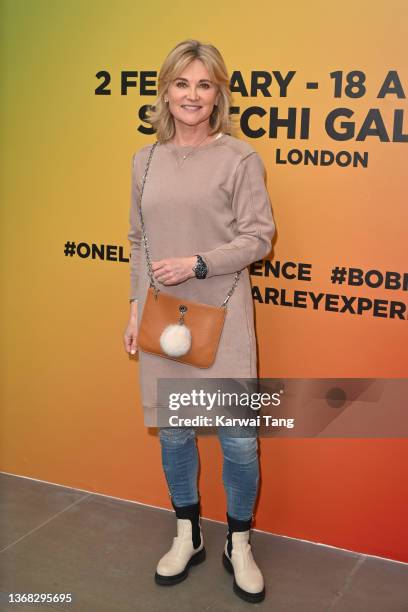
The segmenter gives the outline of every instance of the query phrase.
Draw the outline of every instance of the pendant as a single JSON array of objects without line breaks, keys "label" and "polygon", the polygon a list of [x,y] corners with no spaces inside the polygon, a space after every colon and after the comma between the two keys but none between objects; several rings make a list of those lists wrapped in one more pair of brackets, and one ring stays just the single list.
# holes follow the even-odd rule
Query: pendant
[{"label": "pendant", "polygon": [[159,340],[162,350],[168,355],[174,357],[179,357],[186,354],[190,349],[192,342],[191,332],[184,322],[184,316],[188,309],[185,305],[181,304],[179,308],[180,315],[178,323],[168,325],[163,331]]}]

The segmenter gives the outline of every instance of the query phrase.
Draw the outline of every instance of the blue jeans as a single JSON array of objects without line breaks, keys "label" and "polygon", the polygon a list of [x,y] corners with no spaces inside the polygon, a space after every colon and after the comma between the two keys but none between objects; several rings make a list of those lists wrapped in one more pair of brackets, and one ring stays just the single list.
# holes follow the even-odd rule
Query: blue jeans
[{"label": "blue jeans", "polygon": [[[250,437],[239,437],[227,434],[235,428],[223,427],[218,427],[218,435],[223,453],[223,467],[222,472],[223,482],[227,497],[227,511],[230,516],[239,520],[249,520],[252,516],[258,489],[259,477],[258,440],[255,434]],[[184,506],[197,503],[199,499],[197,484],[198,466],[198,452],[196,443],[195,430],[189,427],[163,427],[158,430],[161,446],[163,467],[172,500],[176,506]]]}]

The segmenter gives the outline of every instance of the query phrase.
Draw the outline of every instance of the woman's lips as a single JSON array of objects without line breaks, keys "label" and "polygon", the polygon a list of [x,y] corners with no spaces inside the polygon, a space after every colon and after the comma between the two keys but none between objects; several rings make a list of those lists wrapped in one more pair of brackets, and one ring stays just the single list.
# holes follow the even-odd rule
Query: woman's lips
[{"label": "woman's lips", "polygon": [[192,112],[197,112],[201,108],[200,106],[196,106],[182,105],[182,108],[185,110]]}]

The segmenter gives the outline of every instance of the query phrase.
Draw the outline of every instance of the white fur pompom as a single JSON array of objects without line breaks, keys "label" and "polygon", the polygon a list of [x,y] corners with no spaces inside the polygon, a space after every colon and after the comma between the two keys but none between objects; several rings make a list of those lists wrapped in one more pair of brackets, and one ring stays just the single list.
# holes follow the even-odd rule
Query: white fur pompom
[{"label": "white fur pompom", "polygon": [[161,347],[166,354],[173,357],[178,357],[187,353],[191,346],[191,333],[188,327],[183,324],[170,324],[165,328],[160,337],[160,343]]}]

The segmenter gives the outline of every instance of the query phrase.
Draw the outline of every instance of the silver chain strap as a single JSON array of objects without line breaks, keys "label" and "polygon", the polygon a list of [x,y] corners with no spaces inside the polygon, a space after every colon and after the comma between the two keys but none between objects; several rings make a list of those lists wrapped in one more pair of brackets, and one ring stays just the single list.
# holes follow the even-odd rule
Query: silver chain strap
[{"label": "silver chain strap", "polygon": [[[155,148],[160,143],[157,140],[152,146],[147,160],[143,178],[142,181],[139,208],[142,229],[143,239],[146,255],[150,285],[154,290],[156,300],[160,289],[156,286],[148,247],[147,243],[147,239],[143,217],[142,212],[141,203],[146,179],[152,156]],[[227,303],[234,291],[240,277],[241,271],[236,271],[233,284],[228,292],[226,297],[220,307],[226,307]]]}]

